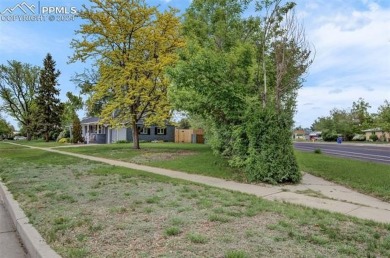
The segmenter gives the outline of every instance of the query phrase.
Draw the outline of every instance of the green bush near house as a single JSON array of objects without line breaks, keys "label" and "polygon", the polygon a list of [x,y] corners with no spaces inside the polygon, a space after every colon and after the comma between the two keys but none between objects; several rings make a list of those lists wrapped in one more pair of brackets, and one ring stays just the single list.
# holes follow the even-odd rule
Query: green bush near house
[{"label": "green bush near house", "polygon": [[379,140],[378,136],[376,134],[372,134],[371,136],[370,134],[370,140],[374,141],[375,142]]},{"label": "green bush near house", "polygon": [[70,138],[63,138],[59,139],[58,143],[69,143],[70,142]]},{"label": "green bush near house", "polygon": [[324,130],[322,133],[322,137],[324,141],[331,142],[332,142],[336,141],[338,137],[337,133],[333,132],[334,131]]}]

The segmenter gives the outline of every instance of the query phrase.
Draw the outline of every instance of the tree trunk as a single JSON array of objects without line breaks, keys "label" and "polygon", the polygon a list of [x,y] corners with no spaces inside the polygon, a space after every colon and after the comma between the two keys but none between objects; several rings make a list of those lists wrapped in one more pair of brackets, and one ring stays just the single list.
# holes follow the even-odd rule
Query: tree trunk
[{"label": "tree trunk", "polygon": [[27,140],[30,141],[31,141],[32,135],[28,130],[27,132]]},{"label": "tree trunk", "polygon": [[139,137],[137,125],[135,119],[132,119],[132,129],[133,145],[133,149],[140,149],[139,141]]},{"label": "tree trunk", "polygon": [[49,132],[45,132],[45,141],[48,142],[49,142]]}]

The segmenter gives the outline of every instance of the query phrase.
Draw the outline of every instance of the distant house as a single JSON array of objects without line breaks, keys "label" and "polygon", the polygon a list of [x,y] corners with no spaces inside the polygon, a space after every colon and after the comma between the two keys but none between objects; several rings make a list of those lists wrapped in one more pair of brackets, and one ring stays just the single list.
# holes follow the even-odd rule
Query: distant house
[{"label": "distant house", "polygon": [[[90,117],[82,120],[81,122],[82,130],[82,134],[84,138],[86,143],[96,143],[100,144],[109,143],[113,143],[119,141],[125,141],[132,142],[132,129],[125,126],[118,128],[112,128],[107,125],[103,125],[99,123],[99,117]],[[139,135],[139,141],[152,141],[156,140],[158,141],[175,142],[175,127],[171,125],[166,125],[166,127],[160,127],[154,126],[146,127],[142,123],[137,124]]]},{"label": "distant house", "polygon": [[314,131],[314,132],[309,133],[309,140],[311,141],[315,141],[321,138],[321,136],[322,132],[318,131]]},{"label": "distant house", "polygon": [[302,130],[294,130],[293,135],[293,139],[298,140],[306,140],[305,135],[305,130],[301,129]]},{"label": "distant house", "polygon": [[382,141],[390,141],[390,132],[386,132],[384,131],[380,128],[373,128],[371,129],[364,130],[361,132],[364,132],[367,141],[370,140],[370,136],[375,134],[376,136],[377,134],[378,139]]}]

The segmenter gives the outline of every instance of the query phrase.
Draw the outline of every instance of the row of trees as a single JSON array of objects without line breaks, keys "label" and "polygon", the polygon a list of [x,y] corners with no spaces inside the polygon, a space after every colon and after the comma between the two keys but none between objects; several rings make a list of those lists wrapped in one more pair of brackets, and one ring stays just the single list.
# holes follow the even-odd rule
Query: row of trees
[{"label": "row of trees", "polygon": [[362,130],[375,128],[379,128],[384,131],[390,131],[390,102],[386,100],[378,109],[377,113],[370,113],[369,110],[372,106],[362,98],[359,98],[358,100],[352,103],[352,108],[348,109],[331,109],[329,116],[321,117],[317,118],[312,125],[312,130],[325,132],[325,138],[329,138],[330,140],[339,134],[348,140],[352,140],[355,136],[363,134]]},{"label": "row of trees", "polygon": [[[88,94],[88,110],[98,113],[103,123],[113,126],[130,126],[133,132],[134,148],[139,148],[137,124],[142,121],[145,125],[153,124],[162,125],[170,118],[172,110],[183,111],[203,124],[207,128],[209,142],[215,152],[228,158],[231,165],[243,169],[251,180],[272,182],[298,182],[301,177],[294,154],[290,136],[296,104],[297,91],[302,85],[302,78],[312,61],[310,48],[305,39],[304,31],[294,15],[295,3],[289,2],[282,4],[282,0],[193,0],[181,21],[177,15],[177,11],[172,9],[160,12],[157,7],[148,6],[144,0],[90,0],[91,4],[80,11],[78,16],[85,21],[77,32],[80,37],[70,42],[74,52],[71,62],[90,60],[97,70],[89,76],[85,73],[77,78],[83,92]],[[53,60],[46,57],[43,70],[16,62],[9,62],[10,66],[25,67],[18,75],[25,77],[21,86],[17,85],[11,89],[21,89],[13,92],[5,86],[13,81],[2,83],[1,94],[8,104],[4,107],[27,128],[29,137],[37,129],[47,138],[47,132],[60,126],[58,117],[63,110],[70,110],[69,115],[78,103],[70,98],[68,104],[62,104],[58,101],[57,78],[60,73],[54,69]],[[247,18],[245,11],[252,5],[256,6],[255,15]],[[22,102],[13,102],[14,99],[20,99],[22,90],[25,97]]]},{"label": "row of trees", "polygon": [[[79,15],[85,22],[77,32],[81,38],[74,39],[71,44],[75,51],[71,62],[91,60],[98,69],[91,79],[84,75],[80,80],[83,91],[89,95],[89,111],[98,109],[102,122],[116,126],[124,123],[132,127],[134,148],[139,148],[137,125],[141,120],[146,124],[164,124],[174,109],[186,112],[190,116],[201,120],[207,128],[208,138],[215,152],[229,158],[232,166],[243,168],[247,173],[249,179],[273,182],[299,181],[300,176],[291,141],[290,133],[293,123],[297,91],[302,86],[302,76],[312,62],[310,49],[305,39],[304,31],[294,16],[295,3],[289,2],[282,4],[281,0],[252,1],[248,0],[193,0],[181,22],[173,9],[161,12],[155,7],[150,7],[142,0],[135,1],[119,0],[91,0],[91,7],[84,6]],[[245,17],[244,13],[251,4],[256,5],[256,16]]]},{"label": "row of trees", "polygon": [[43,68],[38,67],[16,61],[8,61],[8,65],[0,65],[0,97],[2,101],[1,110],[5,112],[18,121],[21,127],[21,132],[26,135],[29,141],[33,137],[43,137],[45,141],[54,140],[63,129],[63,125],[68,125],[76,116],[76,110],[82,107],[81,99],[70,93],[67,94],[69,100],[65,103],[61,103],[59,98],[58,79],[61,72],[55,69],[56,63],[48,53],[43,62]]}]

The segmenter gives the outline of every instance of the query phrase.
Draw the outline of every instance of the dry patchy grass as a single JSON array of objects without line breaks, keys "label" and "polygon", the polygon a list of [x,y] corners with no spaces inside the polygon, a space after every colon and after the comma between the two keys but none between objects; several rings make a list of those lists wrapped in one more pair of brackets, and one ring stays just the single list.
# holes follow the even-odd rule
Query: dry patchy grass
[{"label": "dry patchy grass", "polygon": [[390,226],[297,206],[266,201],[252,196],[184,182],[163,177],[45,152],[15,148],[0,157],[0,176],[7,184],[28,215],[31,221],[52,247],[64,257],[260,257],[264,256],[281,257],[321,256],[330,257],[351,256],[360,257],[373,255],[385,257],[390,255]]}]

